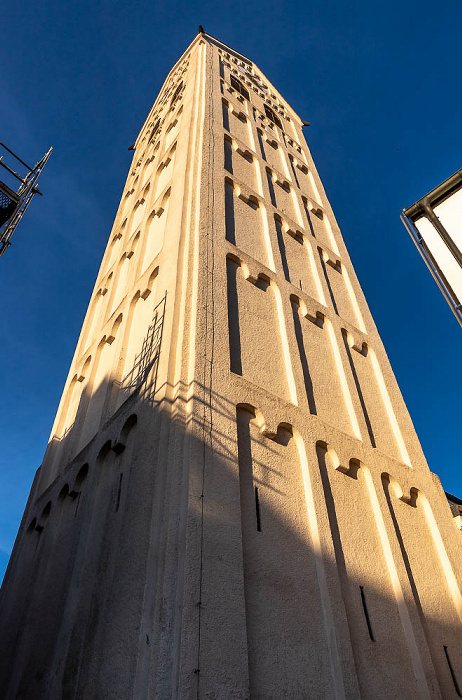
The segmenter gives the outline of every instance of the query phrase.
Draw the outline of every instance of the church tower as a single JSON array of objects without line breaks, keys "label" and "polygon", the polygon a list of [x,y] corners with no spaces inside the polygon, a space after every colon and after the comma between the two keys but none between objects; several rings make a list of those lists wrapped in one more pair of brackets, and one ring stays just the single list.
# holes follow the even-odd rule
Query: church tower
[{"label": "church tower", "polygon": [[1,697],[13,700],[165,699],[429,699],[462,697],[461,538],[438,479],[429,469],[303,135],[301,119],[253,62],[201,31],[169,74],[134,145],[133,161],[86,315],[42,466],[37,472],[4,583],[2,597],[0,675]]}]

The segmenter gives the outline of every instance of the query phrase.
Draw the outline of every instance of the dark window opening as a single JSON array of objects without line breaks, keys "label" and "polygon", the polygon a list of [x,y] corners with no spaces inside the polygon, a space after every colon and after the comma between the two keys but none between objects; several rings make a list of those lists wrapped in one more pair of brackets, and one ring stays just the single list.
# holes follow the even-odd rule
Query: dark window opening
[{"label": "dark window opening", "polygon": [[122,484],[123,476],[123,472],[121,472],[119,478],[118,490],[117,495],[115,511],[118,512],[120,505],[121,496]]},{"label": "dark window opening", "polygon": [[282,125],[281,121],[274,111],[266,105],[264,105],[265,113],[268,119],[269,119],[274,123],[282,130]]},{"label": "dark window opening", "polygon": [[447,662],[451,675],[454,686],[456,693],[459,697],[462,697],[462,696],[454,670],[452,665],[447,646],[444,646],[444,650]]},{"label": "dark window opening", "polygon": [[153,142],[157,133],[159,130],[161,123],[161,119],[159,118],[156,122],[152,130],[150,137],[149,142]]},{"label": "dark window opening", "polygon": [[176,101],[179,97],[183,87],[183,81],[181,81],[175,90],[172,97],[171,102],[171,107],[173,107]]},{"label": "dark window opening", "polygon": [[250,101],[250,96],[248,91],[240,81],[232,75],[230,77],[231,85],[234,89],[238,91],[244,98]]},{"label": "dark window opening", "polygon": [[257,527],[257,531],[261,532],[262,531],[261,524],[261,520],[260,505],[259,498],[258,487],[254,486],[255,502],[256,515]]},{"label": "dark window opening", "polygon": [[371,641],[375,641],[368,609],[363,586],[360,586],[360,590],[363,609],[366,621],[369,634]]}]

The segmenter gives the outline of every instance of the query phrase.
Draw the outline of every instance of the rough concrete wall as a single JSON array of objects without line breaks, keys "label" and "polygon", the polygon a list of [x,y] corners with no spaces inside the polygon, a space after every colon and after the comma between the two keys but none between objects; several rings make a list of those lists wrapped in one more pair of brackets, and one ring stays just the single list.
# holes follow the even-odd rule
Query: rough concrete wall
[{"label": "rough concrete wall", "polygon": [[[187,440],[182,409],[185,400],[191,320],[192,265],[190,255],[197,227],[203,111],[204,43],[196,42],[172,70],[137,140],[133,162],[94,289],[46,453],[34,484],[2,590],[2,642],[1,697],[55,698],[142,697],[148,687],[152,658],[159,673],[156,688],[171,687],[175,614],[169,596],[177,597],[179,558],[169,555],[172,536],[180,542],[184,532],[170,524],[185,516],[186,508],[182,487],[168,483],[183,478],[183,443]],[[159,691],[159,696],[170,697],[170,691]]]},{"label": "rough concrete wall", "polygon": [[[205,454],[199,470],[201,509],[193,515],[188,551],[199,579],[188,600],[197,607],[182,623],[190,634],[196,623],[199,697],[226,694],[252,698],[309,697],[453,697],[462,676],[460,648],[460,541],[443,494],[430,473],[305,141],[298,118],[257,68],[217,42],[210,65],[213,99],[205,126],[205,149],[214,164],[206,187],[213,190],[213,208],[204,198],[206,236],[201,239],[198,330],[205,352],[195,367],[203,385]],[[240,655],[219,632],[241,616],[245,608],[248,649]],[[246,655],[250,690],[237,690],[235,680]],[[233,561],[233,585],[225,581],[232,567],[227,555],[243,547],[243,561]],[[188,698],[188,673],[185,666],[179,687]],[[270,317],[263,301],[270,290],[274,300]],[[400,525],[390,508],[392,501],[407,525]],[[265,112],[265,103],[278,116],[282,129]],[[246,213],[236,225],[236,200]],[[421,565],[434,559],[435,577]],[[400,528],[415,535],[406,545]],[[235,86],[238,79],[250,95],[250,100]],[[438,518],[430,516],[429,503],[438,507]],[[234,668],[234,686],[225,674]],[[426,526],[419,519],[418,512],[426,513]],[[239,485],[240,503],[236,502],[236,481]],[[390,496],[386,484],[395,484]]]},{"label": "rough concrete wall", "polygon": [[460,537],[437,478],[430,473],[301,130],[300,119],[255,65],[210,37],[199,35],[170,73],[136,142],[134,158],[78,343],[45,458],[34,483],[3,588],[1,686],[4,697],[51,698],[436,698],[457,697],[462,683],[460,565]]}]

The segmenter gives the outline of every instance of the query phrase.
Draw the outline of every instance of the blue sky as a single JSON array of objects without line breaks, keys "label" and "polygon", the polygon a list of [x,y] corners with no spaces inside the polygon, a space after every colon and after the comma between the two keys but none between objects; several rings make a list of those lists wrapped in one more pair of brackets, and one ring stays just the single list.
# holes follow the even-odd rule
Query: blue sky
[{"label": "blue sky", "polygon": [[128,151],[167,73],[197,32],[197,25],[254,60],[311,127],[305,130],[308,142],[432,470],[439,474],[445,489],[462,497],[459,451],[462,332],[399,219],[400,212],[462,166],[461,126],[462,94],[460,89],[462,18],[460,2],[444,0],[438,6],[407,0],[308,3],[256,2],[107,2],[25,2],[7,4],[2,10],[0,138],[30,162],[36,162],[51,145],[55,149],[41,180],[42,198],[36,197],[0,264],[2,362],[1,366],[0,577],[6,565],[34,474],[41,461],[76,342],[131,159]]}]

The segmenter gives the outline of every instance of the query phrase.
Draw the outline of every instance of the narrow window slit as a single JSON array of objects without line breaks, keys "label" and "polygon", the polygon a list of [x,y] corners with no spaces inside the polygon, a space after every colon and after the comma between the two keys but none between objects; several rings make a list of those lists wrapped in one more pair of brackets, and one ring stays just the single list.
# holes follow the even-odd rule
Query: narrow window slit
[{"label": "narrow window slit", "polygon": [[255,499],[256,518],[257,522],[257,529],[260,533],[262,531],[261,524],[261,518],[260,509],[259,498],[258,487],[256,486],[254,487]]},{"label": "narrow window slit", "polygon": [[462,694],[452,665],[449,654],[447,646],[444,646],[444,650],[447,662],[451,675],[455,690],[458,697],[462,697]]},{"label": "narrow window slit", "polygon": [[375,641],[368,609],[363,586],[359,586],[360,590],[363,609],[368,629],[369,634],[371,641]]},{"label": "narrow window slit", "polygon": [[80,504],[81,492],[78,492],[76,499],[76,505],[74,513],[74,517],[76,517],[78,512],[79,506]]},{"label": "narrow window slit", "polygon": [[119,478],[118,490],[115,511],[118,512],[120,506],[121,492],[123,474],[121,471]]}]

